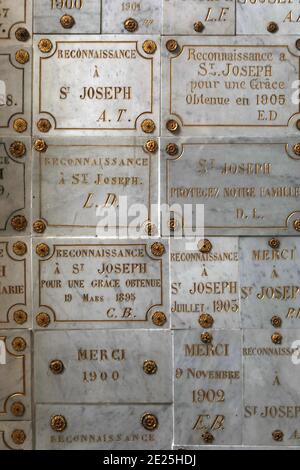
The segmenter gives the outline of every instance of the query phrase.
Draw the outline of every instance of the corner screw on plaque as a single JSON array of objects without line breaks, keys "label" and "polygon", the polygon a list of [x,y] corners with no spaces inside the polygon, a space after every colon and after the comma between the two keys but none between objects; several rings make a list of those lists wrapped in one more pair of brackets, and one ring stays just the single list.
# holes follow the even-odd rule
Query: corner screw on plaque
[{"label": "corner screw on plaque", "polygon": [[26,254],[27,252],[27,246],[24,242],[20,241],[18,241],[13,244],[13,252],[18,256],[22,256]]},{"label": "corner screw on plaque", "polygon": [[300,156],[300,143],[298,143],[294,145],[293,148],[294,153],[298,156]]},{"label": "corner screw on plaque", "polygon": [[166,147],[166,153],[171,156],[175,156],[179,153],[179,149],[177,145],[173,143],[169,143]]},{"label": "corner screw on plaque", "polygon": [[271,319],[271,323],[273,327],[278,328],[280,328],[282,325],[282,319],[278,316],[273,316]]},{"label": "corner screw on plaque", "polygon": [[46,225],[44,221],[42,220],[38,220],[33,223],[33,228],[34,232],[39,233],[44,233],[46,229]]},{"label": "corner screw on plaque", "polygon": [[165,252],[165,246],[160,242],[156,242],[151,245],[151,251],[153,255],[158,257],[162,256]]},{"label": "corner screw on plaque", "polygon": [[30,56],[28,52],[29,51],[27,51],[23,49],[19,49],[15,54],[15,58],[17,62],[23,65],[30,61]]},{"label": "corner screw on plaque", "polygon": [[180,128],[179,124],[176,120],[172,119],[171,119],[167,121],[166,126],[166,127],[169,132],[176,133]]},{"label": "corner screw on plaque", "polygon": [[179,49],[179,45],[177,41],[175,39],[171,39],[166,42],[166,47],[169,52],[174,53]]},{"label": "corner screw on plaque", "polygon": [[138,30],[138,22],[133,18],[129,18],[125,20],[124,24],[124,28],[129,32],[134,32]]},{"label": "corner screw on plaque", "polygon": [[280,333],[276,332],[277,333],[274,333],[271,337],[272,342],[275,344],[281,344],[282,342],[283,337],[282,336]]},{"label": "corner screw on plaque", "polygon": [[210,328],[213,326],[214,322],[214,321],[213,317],[209,314],[201,314],[199,318],[199,323],[201,327],[206,328]]},{"label": "corner screw on plaque", "polygon": [[22,158],[26,153],[26,147],[24,143],[19,141],[14,141],[10,146],[9,150],[11,155],[16,158]]},{"label": "corner screw on plaque", "polygon": [[26,312],[22,310],[18,310],[14,312],[13,317],[14,321],[19,325],[24,325],[22,324],[26,323],[28,317]]},{"label": "corner screw on plaque", "polygon": [[300,219],[296,219],[293,224],[295,230],[299,232],[300,232]]},{"label": "corner screw on plaque", "polygon": [[65,417],[61,415],[56,415],[52,417],[51,416],[50,424],[52,429],[57,432],[62,432],[66,429],[67,425],[67,422]]},{"label": "corner screw on plaque", "polygon": [[275,33],[278,32],[279,28],[278,24],[275,22],[270,22],[267,27],[267,31],[271,33]]},{"label": "corner screw on plaque", "polygon": [[16,132],[21,133],[25,132],[27,129],[27,123],[25,119],[21,118],[16,118],[13,123],[13,127]]},{"label": "corner screw on plaque", "polygon": [[52,126],[51,125],[50,121],[46,119],[40,119],[37,123],[37,127],[40,132],[45,133],[49,132]]},{"label": "corner screw on plaque", "polygon": [[154,236],[157,231],[157,229],[155,225],[156,224],[154,224],[149,221],[145,223],[145,229],[144,229],[146,234],[149,236]]},{"label": "corner screw on plaque", "polygon": [[178,224],[176,220],[177,219],[171,218],[168,223],[168,225],[170,232],[175,232],[178,226]]},{"label": "corner screw on plaque", "polygon": [[154,312],[152,316],[152,321],[154,325],[162,327],[160,326],[162,326],[166,323],[167,319],[165,314],[163,312],[157,311],[158,312]]},{"label": "corner screw on plaque", "polygon": [[210,253],[212,250],[213,246],[210,240],[206,239],[203,239],[198,242],[198,248],[201,253]]},{"label": "corner screw on plaque", "polygon": [[74,20],[73,16],[69,15],[65,14],[67,15],[63,15],[60,19],[61,26],[66,29],[71,29],[75,24],[75,18]]},{"label": "corner screw on plaque", "polygon": [[11,405],[11,413],[16,417],[22,417],[25,413],[25,406],[20,402],[16,402]]},{"label": "corner screw on plaque", "polygon": [[49,365],[49,368],[52,373],[56,375],[62,374],[64,370],[64,365],[62,361],[58,359],[54,359],[56,360],[52,360]]},{"label": "corner screw on plaque", "polygon": [[271,248],[274,249],[279,249],[280,247],[280,240],[273,238],[271,239],[270,239],[268,243]]},{"label": "corner screw on plaque", "polygon": [[280,430],[276,430],[272,432],[272,436],[273,440],[279,442],[283,441],[284,437],[284,433]]},{"label": "corner screw on plaque", "polygon": [[21,337],[15,337],[12,342],[12,346],[15,351],[18,352],[23,352],[26,348],[27,345],[25,340]]},{"label": "corner screw on plaque", "polygon": [[153,120],[149,119],[144,119],[141,124],[141,129],[142,127],[143,132],[148,133],[153,133],[155,131],[156,127],[156,126]]},{"label": "corner screw on plaque", "polygon": [[296,43],[295,44],[296,47],[299,51],[300,49],[300,39],[297,39]]},{"label": "corner screw on plaque", "polygon": [[49,326],[51,319],[50,321],[50,316],[46,313],[44,312],[40,312],[36,317],[36,322],[39,327],[46,328]]},{"label": "corner screw on plaque", "polygon": [[296,122],[296,126],[299,131],[300,129],[300,120],[297,120]]},{"label": "corner screw on plaque", "polygon": [[11,438],[14,443],[14,444],[18,445],[22,445],[25,441],[26,439],[26,435],[24,431],[19,429],[17,429],[13,431],[11,435]]},{"label": "corner screw on plaque", "polygon": [[38,44],[38,47],[40,51],[44,53],[48,53],[52,50],[53,46],[52,42],[48,39],[41,39]]},{"label": "corner screw on plaque", "polygon": [[158,143],[154,140],[149,140],[145,143],[144,148],[145,150],[151,153],[155,153],[158,149]]},{"label": "corner screw on plaque", "polygon": [[213,338],[211,334],[207,332],[205,332],[201,334],[201,341],[206,344],[207,344],[211,343]]},{"label": "corner screw on plaque", "polygon": [[198,21],[194,23],[194,30],[199,33],[203,32],[203,31],[205,28],[204,24],[200,21]]},{"label": "corner screw on plaque", "polygon": [[144,428],[149,431],[154,431],[158,426],[158,421],[157,417],[153,414],[149,413],[145,413],[142,417],[141,420],[141,422]]},{"label": "corner screw on plaque", "polygon": [[142,46],[145,53],[151,55],[155,53],[157,49],[157,47],[156,43],[152,40],[146,40],[145,42],[144,40],[143,46]]},{"label": "corner screw on plaque", "polygon": [[144,372],[148,375],[152,375],[156,374],[158,368],[156,362],[152,360],[146,360],[145,362],[144,360],[143,368]]},{"label": "corner screw on plaque", "polygon": [[212,444],[214,440],[214,436],[209,432],[207,432],[209,431],[205,432],[202,436],[203,441],[207,444]]},{"label": "corner screw on plaque", "polygon": [[27,222],[26,218],[22,215],[16,215],[18,216],[14,216],[11,220],[11,225],[14,230],[20,232],[25,230],[27,226]]},{"label": "corner screw on plaque", "polygon": [[34,143],[34,149],[37,151],[42,153],[46,151],[48,147],[46,143],[43,139],[36,139]]},{"label": "corner screw on plaque", "polygon": [[18,41],[25,42],[29,40],[30,36],[30,35],[29,31],[25,28],[18,28],[15,33],[15,36]]},{"label": "corner screw on plaque", "polygon": [[50,252],[50,249],[48,245],[44,243],[42,243],[37,245],[36,250],[37,255],[43,258],[48,256]]}]

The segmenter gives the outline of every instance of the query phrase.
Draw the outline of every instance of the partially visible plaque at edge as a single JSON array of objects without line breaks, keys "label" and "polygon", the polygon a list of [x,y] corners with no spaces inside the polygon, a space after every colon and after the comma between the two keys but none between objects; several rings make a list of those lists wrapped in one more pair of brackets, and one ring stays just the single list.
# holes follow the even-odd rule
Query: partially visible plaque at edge
[{"label": "partially visible plaque at edge", "polygon": [[12,421],[0,421],[0,451],[11,450],[32,450],[32,427],[31,422],[27,421],[20,421],[16,422]]},{"label": "partially visible plaque at edge", "polygon": [[[0,5],[0,44],[5,41],[10,40],[16,42],[20,41],[20,46],[26,37],[26,42],[29,41],[32,27],[32,0],[1,0]],[[25,34],[27,36],[24,36],[24,29],[26,29]]]}]

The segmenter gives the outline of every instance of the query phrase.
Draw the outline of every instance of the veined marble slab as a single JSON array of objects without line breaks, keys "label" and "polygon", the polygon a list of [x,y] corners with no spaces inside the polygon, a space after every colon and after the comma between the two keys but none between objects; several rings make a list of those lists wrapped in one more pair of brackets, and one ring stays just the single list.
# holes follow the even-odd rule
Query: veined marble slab
[{"label": "veined marble slab", "polygon": [[12,421],[0,421],[0,451],[11,450],[32,450],[32,427],[31,422],[27,421],[20,421],[16,422]]},{"label": "veined marble slab", "polygon": [[241,345],[241,332],[237,330],[210,331],[212,338],[212,343],[204,343],[200,332],[189,330],[174,331],[174,347],[175,355],[174,376],[175,386],[174,411],[175,415],[174,434],[174,445],[242,445],[242,368]]},{"label": "veined marble slab", "polygon": [[[154,450],[170,450],[172,443],[172,407],[168,405],[149,405],[102,405],[98,406],[84,405],[40,405],[36,406],[37,431],[36,450],[75,450],[79,449],[94,450]],[[158,425],[156,429],[150,431],[144,428],[141,422],[143,417],[147,413],[152,414],[156,417]],[[66,429],[62,432],[55,432],[51,427],[51,419],[56,416],[63,416],[66,423]]]},{"label": "veined marble slab", "polygon": [[[34,68],[37,85],[34,90],[34,133],[43,132],[47,135],[75,135],[144,136],[159,135],[160,74],[160,40],[158,36],[111,35],[93,36],[53,36],[46,37],[37,35],[34,40],[35,62]],[[38,46],[47,42],[39,43],[43,39],[48,39],[46,50],[51,49],[47,52],[41,52]]]},{"label": "veined marble slab", "polygon": [[[160,34],[162,26],[162,0],[140,0],[128,2],[120,0],[102,0],[102,6],[103,10],[102,17],[102,32],[105,34],[120,33],[125,34],[133,28],[132,33],[143,34]],[[134,20],[133,22],[127,20]]]},{"label": "veined marble slab", "polygon": [[296,46],[298,36],[273,36],[204,37],[176,36],[164,37],[162,44],[163,73],[162,78],[162,135],[203,136],[246,137],[285,138],[299,135],[300,121],[298,91],[299,65],[300,52]]},{"label": "veined marble slab", "polygon": [[177,34],[196,35],[200,36],[205,35],[235,35],[235,0],[175,0],[163,0],[164,8],[164,21],[163,30],[164,34]]},{"label": "veined marble slab", "polygon": [[0,330],[0,421],[8,421],[31,420],[31,340],[29,331],[19,330]]},{"label": "veined marble slab", "polygon": [[[31,42],[30,38],[32,31],[32,0],[1,0],[0,5],[0,44],[2,45],[8,42],[13,42],[20,43],[20,48],[23,43]],[[25,36],[19,35],[21,28],[23,31],[24,27],[30,35]],[[24,40],[27,36],[27,40],[21,41],[22,36]]]},{"label": "veined marble slab", "polygon": [[[46,327],[50,329],[83,328],[167,328],[169,319],[169,252],[167,240],[154,239],[144,240],[119,240],[115,239],[100,241],[93,239],[61,239],[35,239],[33,248],[34,308],[36,319],[36,327]],[[38,321],[46,316],[48,322]]]}]

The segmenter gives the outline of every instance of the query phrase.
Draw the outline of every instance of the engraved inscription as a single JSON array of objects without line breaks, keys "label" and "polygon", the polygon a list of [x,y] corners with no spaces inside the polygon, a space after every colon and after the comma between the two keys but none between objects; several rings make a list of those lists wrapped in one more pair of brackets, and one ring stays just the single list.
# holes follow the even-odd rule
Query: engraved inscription
[{"label": "engraved inscription", "polygon": [[0,0],[0,39],[8,39],[12,37],[12,31],[18,26],[22,25],[22,23],[26,23],[30,18],[31,4],[31,0]]}]

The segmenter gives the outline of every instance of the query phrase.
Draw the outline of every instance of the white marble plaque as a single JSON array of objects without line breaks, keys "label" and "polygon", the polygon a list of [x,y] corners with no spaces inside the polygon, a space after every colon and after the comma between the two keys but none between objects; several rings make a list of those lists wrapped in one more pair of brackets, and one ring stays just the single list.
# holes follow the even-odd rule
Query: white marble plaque
[{"label": "white marble plaque", "polygon": [[[0,335],[2,360],[0,364],[0,421],[29,420],[31,419],[31,349],[30,332],[22,330],[1,330]],[[2,351],[5,346],[5,353]]]},{"label": "white marble plaque", "polygon": [[[181,135],[221,136],[274,137],[295,136],[299,134],[299,101],[297,92],[299,73],[299,61],[300,53],[296,46],[297,36],[276,36],[203,37],[199,38],[187,36],[165,37],[162,44],[163,56],[163,69],[162,134],[171,136],[174,130]],[[166,47],[173,38],[177,41],[179,47],[170,53]]]},{"label": "white marble plaque", "polygon": [[41,52],[38,45],[44,36],[35,36],[35,77],[37,84],[34,90],[34,133],[46,131],[49,135],[87,135],[134,136],[141,135],[145,136],[158,135],[159,126],[160,78],[160,44],[158,36],[104,35],[100,36],[51,36],[52,49],[47,53]]},{"label": "white marble plaque", "polygon": [[[145,144],[149,141],[142,138],[138,139],[126,138],[122,140],[114,138],[100,140],[88,138],[78,140],[54,139],[48,138],[47,143],[47,152],[34,152],[34,183],[33,216],[34,220],[44,220],[47,226],[45,234],[50,235],[87,235],[103,237],[130,236],[131,230],[138,230],[142,235],[146,235],[149,221],[155,225],[158,233],[158,211],[151,206],[158,203],[159,148],[154,152],[146,151]],[[124,224],[123,217],[128,209],[136,207],[142,204],[145,214],[137,219],[135,213]],[[107,213],[110,209],[112,214],[107,223]],[[153,142],[158,146],[158,141]]]},{"label": "white marble plaque", "polygon": [[164,34],[173,34],[200,35],[235,35],[235,0],[163,0],[164,8],[164,19],[163,30]]},{"label": "white marble plaque", "polygon": [[[31,53],[31,49],[27,48],[22,44],[22,47],[12,46],[1,48],[0,53],[0,135],[9,135],[13,134],[16,136],[29,135],[31,127]],[[20,50],[23,50],[22,57],[28,54],[28,62],[24,64],[17,62],[16,57]]]},{"label": "white marble plaque", "polygon": [[210,238],[213,250],[209,253],[202,253],[198,250],[188,250],[184,239],[179,240],[171,239],[170,246],[171,270],[171,296],[172,328],[194,328],[201,329],[199,319],[202,314],[210,314],[214,320],[214,328],[239,328],[240,322],[240,299],[238,262],[239,258],[238,249],[238,238],[231,238],[221,237],[217,238]]},{"label": "white marble plaque", "polygon": [[282,446],[299,446],[300,435],[299,422],[300,412],[299,389],[300,345],[300,330],[281,330],[282,340],[281,344],[275,344],[271,341],[272,329],[266,330],[244,330],[243,360],[244,364],[244,424],[243,435],[245,444],[261,446],[267,445]]},{"label": "white marble plaque", "polygon": [[17,422],[11,421],[0,421],[0,451],[15,450],[32,450],[32,429],[31,422],[27,421],[21,421]]},{"label": "white marble plaque", "polygon": [[241,333],[237,330],[209,331],[212,335],[212,343],[202,343],[200,332],[190,330],[174,331],[174,345],[175,355],[174,376],[175,386],[174,411],[175,415],[174,430],[174,443],[178,445],[237,445],[242,443],[242,372]]},{"label": "white marble plaque", "polygon": [[[84,330],[86,331],[63,331],[35,332],[35,395],[37,403],[167,403],[172,402],[172,360],[171,333],[166,331],[157,332],[108,330],[102,331]],[[51,369],[51,362],[61,360],[64,366],[63,372],[59,374],[54,374]],[[152,373],[147,373],[146,365],[149,361],[154,362],[156,370],[151,369]]]},{"label": "white marble plaque", "polygon": [[[263,328],[270,329],[273,322],[279,321],[284,328],[299,328],[300,316],[299,302],[300,296],[300,276],[299,263],[300,239],[296,237],[282,237],[278,239],[266,238],[250,238],[240,238],[240,271],[242,323],[245,328]],[[275,242],[279,243],[278,248],[272,248],[271,244]]]},{"label": "white marble plaque", "polygon": [[[277,234],[296,235],[300,213],[300,188],[298,182],[299,165],[300,161],[294,150],[294,143],[228,143],[202,144],[194,139],[186,140],[163,139],[162,145],[161,176],[161,200],[171,205],[179,204],[183,211],[185,204],[191,204],[193,213],[196,213],[196,204],[202,205],[204,212],[204,228],[206,234],[247,235],[260,235],[267,234],[273,236]],[[178,145],[178,153],[174,156],[168,155],[165,149],[169,141]],[[185,222],[186,227],[201,228],[195,216],[189,227]],[[182,226],[182,217],[178,212],[175,216],[179,226]]]},{"label": "white marble plaque", "polygon": [[102,32],[108,34],[117,33],[117,34],[130,32],[140,34],[157,34],[161,33],[162,9],[162,0],[143,0],[131,1],[113,0],[102,0],[103,9],[102,20]]},{"label": "white marble plaque", "polygon": [[[16,32],[21,28],[26,28],[29,34],[31,34],[32,24],[32,0],[0,0],[0,43],[10,41],[18,42],[20,40],[16,36]],[[24,42],[29,42],[29,38],[28,40]]]},{"label": "white marble plaque", "polygon": [[[269,33],[278,35],[299,34],[300,14],[300,9],[299,2],[295,0],[236,0],[236,10],[237,34],[267,34]],[[272,29],[273,22],[275,24]]]},{"label": "white marble plaque", "polygon": [[[156,239],[148,240],[108,240],[104,241],[77,239],[36,239],[34,243],[34,308],[35,314],[46,313],[50,322],[48,328],[68,329],[73,328],[143,328],[150,327],[155,329],[168,327],[169,313],[169,253],[167,240],[160,241]],[[160,255],[154,254],[157,246],[162,248]],[[41,251],[42,257],[37,254]]]},{"label": "white marble plaque", "polygon": [[34,3],[34,32],[38,34],[101,34],[101,0],[36,0]]},{"label": "white marble plaque", "polygon": [[[42,450],[48,449],[53,450],[159,450],[171,450],[172,440],[172,407],[167,405],[154,405],[103,405],[40,405],[36,406],[37,428],[36,450]],[[50,424],[53,416],[64,416],[67,425],[66,429],[60,433],[53,431]],[[147,413],[152,414],[156,417],[158,425],[156,429],[150,431],[144,428],[141,422],[143,417]]]},{"label": "white marble plaque", "polygon": [[31,258],[30,254],[31,250],[31,243],[29,238],[17,237],[19,238],[0,239],[0,329],[15,328],[31,328]]}]

